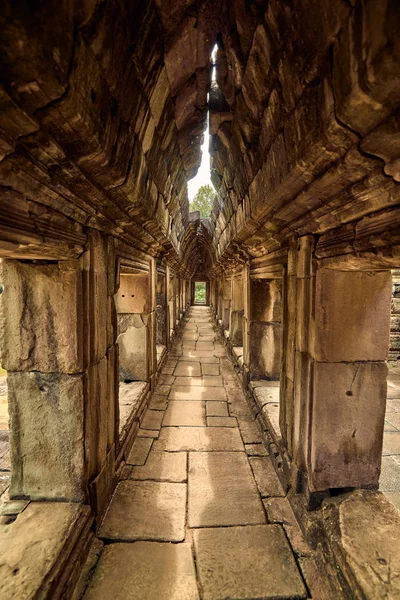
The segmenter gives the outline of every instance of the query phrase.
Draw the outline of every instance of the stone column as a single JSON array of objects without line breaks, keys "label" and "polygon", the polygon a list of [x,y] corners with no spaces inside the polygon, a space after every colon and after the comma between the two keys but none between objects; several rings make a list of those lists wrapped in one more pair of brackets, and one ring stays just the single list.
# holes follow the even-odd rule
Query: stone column
[{"label": "stone column", "polygon": [[243,268],[243,305],[244,309],[243,320],[243,349],[244,371],[243,369],[245,384],[247,385],[250,375],[249,367],[250,361],[250,312],[251,308],[250,299],[250,263],[246,262]]},{"label": "stone column", "polygon": [[157,334],[156,311],[156,297],[157,275],[157,270],[155,258],[151,258],[150,262],[149,308],[150,312],[149,317],[149,330],[148,334],[149,344],[148,362],[149,368],[149,377],[151,385],[151,389],[153,390],[155,381],[155,375],[157,372]]},{"label": "stone column", "polygon": [[281,321],[282,309],[281,280],[253,279],[250,283],[250,310],[248,363],[251,379],[260,379],[279,380],[281,369]]},{"label": "stone column", "polygon": [[[118,435],[117,422],[118,417],[116,323],[113,295],[115,291],[115,262],[112,243],[105,236],[93,231],[89,233],[89,247],[80,260],[43,263],[5,261],[2,266],[2,281],[4,288],[1,305],[2,339],[2,364],[8,372],[12,477],[9,496],[48,500],[88,501],[90,481],[92,503],[97,511],[101,510],[100,503],[107,495],[115,466],[115,443]],[[101,499],[96,493],[96,484],[103,475]]]},{"label": "stone column", "polygon": [[224,277],[223,282],[223,294],[222,317],[222,326],[224,330],[228,330],[230,322],[230,312],[232,289],[232,282],[231,277]]},{"label": "stone column", "polygon": [[156,314],[157,328],[156,343],[160,345],[167,345],[167,308],[166,285],[166,278],[165,274],[158,271],[157,274],[156,301]]},{"label": "stone column", "polygon": [[230,322],[229,327],[231,344],[235,347],[243,347],[243,317],[244,311],[243,288],[243,282],[242,273],[240,272],[232,276],[231,308],[230,313]]},{"label": "stone column", "polygon": [[387,357],[389,345],[390,311],[392,284],[390,271],[343,271],[319,268],[316,277],[315,322],[315,340],[312,384],[311,435],[308,470],[310,491],[319,491],[331,488],[358,487],[377,487],[379,481],[386,398]]}]

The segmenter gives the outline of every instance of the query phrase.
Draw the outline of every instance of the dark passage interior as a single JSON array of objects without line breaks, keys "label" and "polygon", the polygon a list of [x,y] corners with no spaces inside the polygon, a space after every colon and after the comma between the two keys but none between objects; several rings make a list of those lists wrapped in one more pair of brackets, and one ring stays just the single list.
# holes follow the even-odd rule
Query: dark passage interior
[{"label": "dark passage interior", "polygon": [[[5,599],[81,600],[115,597],[142,600],[204,600],[270,598],[330,600],[398,598],[400,594],[400,392],[400,134],[400,12],[397,0],[52,0],[3,0],[0,9],[0,598]],[[189,208],[188,185],[201,170],[201,146],[206,146],[212,197]]]}]

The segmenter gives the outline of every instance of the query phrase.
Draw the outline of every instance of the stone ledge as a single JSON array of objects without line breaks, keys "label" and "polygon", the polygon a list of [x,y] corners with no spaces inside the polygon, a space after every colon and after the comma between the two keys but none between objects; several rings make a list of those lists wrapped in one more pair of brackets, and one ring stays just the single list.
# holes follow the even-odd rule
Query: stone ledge
[{"label": "stone ledge", "polygon": [[92,515],[89,506],[73,503],[32,502],[15,519],[3,517],[0,526],[0,595],[3,600],[53,599],[70,596],[77,579],[82,561],[86,558],[86,553],[91,536]]},{"label": "stone ledge", "polygon": [[344,576],[356,593],[356,597],[396,599],[400,597],[400,539],[398,533],[400,529],[400,514],[383,493],[366,490],[359,490],[338,498],[325,500],[322,511],[328,542]]}]

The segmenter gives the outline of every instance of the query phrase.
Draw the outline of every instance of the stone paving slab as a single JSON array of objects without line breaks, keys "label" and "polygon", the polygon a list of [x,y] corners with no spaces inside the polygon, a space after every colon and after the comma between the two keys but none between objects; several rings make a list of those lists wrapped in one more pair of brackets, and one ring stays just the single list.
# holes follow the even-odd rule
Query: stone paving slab
[{"label": "stone paving slab", "polygon": [[220,374],[220,369],[219,365],[215,364],[209,364],[201,362],[201,367],[202,375],[205,376],[219,376]]},{"label": "stone paving slab", "polygon": [[161,424],[164,416],[163,412],[156,410],[152,410],[148,409],[145,414],[142,420],[141,425],[141,429],[152,430],[156,430],[161,428]]},{"label": "stone paving slab", "polygon": [[136,542],[132,544],[111,544],[104,549],[92,580],[85,595],[83,600],[109,600],[113,599],[140,600],[199,600],[194,564],[190,545],[185,543],[179,544],[170,544],[150,542]]},{"label": "stone paving slab", "polygon": [[175,452],[178,451],[200,451],[204,452],[221,451],[244,451],[244,447],[238,429],[231,428],[181,427],[168,427],[161,430],[160,436],[155,449]]},{"label": "stone paving slab", "polygon": [[198,527],[253,524],[266,522],[265,512],[245,453],[225,452],[199,452],[189,454],[189,467],[188,478],[189,486],[188,519],[189,527]]},{"label": "stone paving slab", "polygon": [[300,599],[307,598],[307,593],[283,529],[278,525],[254,525],[256,526],[206,529],[199,529],[194,532],[194,539],[196,559],[204,600],[236,599],[245,600],[264,599]]},{"label": "stone paving slab", "polygon": [[[206,416],[209,417],[215,416],[216,417],[229,417],[228,410],[228,406],[226,402],[216,401],[206,401]],[[237,427],[237,421],[236,424]]]},{"label": "stone paving slab", "polygon": [[206,426],[205,409],[205,403],[202,401],[170,401],[163,422],[163,427],[170,426]]},{"label": "stone paving slab", "polygon": [[126,462],[131,465],[144,465],[151,448],[153,442],[153,438],[136,438],[130,452]]},{"label": "stone paving slab", "polygon": [[187,481],[187,454],[184,452],[163,452],[151,451],[144,466],[134,466],[131,472],[129,478],[135,480],[144,480],[165,481],[173,483],[181,483]]},{"label": "stone paving slab", "polygon": [[210,427],[237,427],[237,421],[235,417],[227,416],[209,416],[211,417],[207,417],[207,426]]},{"label": "stone paving slab", "polygon": [[148,408],[152,410],[157,410],[161,411],[166,409],[168,404],[168,397],[166,396],[161,395],[157,394],[153,394],[150,400]]},{"label": "stone paving slab", "polygon": [[247,455],[250,456],[266,456],[269,454],[268,453],[263,443],[257,443],[255,444],[245,444],[245,450]]},{"label": "stone paving slab", "polygon": [[226,401],[226,397],[225,388],[221,386],[222,387],[186,386],[177,386],[176,384],[173,388],[169,397],[170,400],[216,400]]},{"label": "stone paving slab", "polygon": [[201,377],[201,371],[200,362],[188,362],[182,361],[177,364],[174,373],[174,377]]},{"label": "stone paving slab", "polygon": [[249,460],[259,490],[262,497],[276,497],[285,496],[285,494],[275,470],[269,458],[270,457],[251,457]]},{"label": "stone paving slab", "polygon": [[205,350],[210,351],[214,350],[214,342],[208,341],[198,341],[196,344],[196,351],[200,351]]},{"label": "stone paving slab", "polygon": [[185,386],[208,387],[219,387],[223,386],[222,377],[218,376],[204,376],[202,377],[176,377],[175,386]]},{"label": "stone paving slab", "polygon": [[146,481],[137,481],[125,480],[118,484],[100,529],[99,536],[104,539],[125,541],[144,540],[176,542],[183,541],[185,536],[186,484]]},{"label": "stone paving slab", "polygon": [[157,439],[159,435],[159,430],[139,429],[138,432],[137,437],[140,438],[150,438]]}]

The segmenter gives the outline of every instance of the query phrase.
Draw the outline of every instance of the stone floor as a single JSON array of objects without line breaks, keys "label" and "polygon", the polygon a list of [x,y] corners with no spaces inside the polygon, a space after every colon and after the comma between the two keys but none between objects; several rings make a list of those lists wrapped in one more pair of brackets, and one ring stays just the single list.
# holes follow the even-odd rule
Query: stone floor
[{"label": "stone floor", "polygon": [[85,600],[99,600],[112,598],[162,600],[285,598],[331,598],[311,550],[303,537],[268,456],[225,348],[217,339],[206,307],[192,307],[181,334],[177,338],[166,363],[124,470],[99,532],[99,537],[88,560],[87,573],[94,573],[92,577],[83,578],[82,588],[91,579],[84,595]]}]

